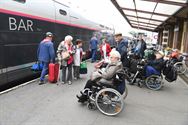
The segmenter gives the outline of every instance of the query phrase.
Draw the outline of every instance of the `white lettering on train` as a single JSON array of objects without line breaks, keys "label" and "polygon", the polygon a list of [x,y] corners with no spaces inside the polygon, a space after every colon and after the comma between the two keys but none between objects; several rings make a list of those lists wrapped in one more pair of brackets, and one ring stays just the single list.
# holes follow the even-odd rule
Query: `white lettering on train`
[{"label": "white lettering on train", "polygon": [[16,20],[15,18],[9,17],[9,29],[12,30],[16,30],[17,29]]},{"label": "white lettering on train", "polygon": [[33,31],[32,25],[33,27],[33,21],[32,20],[28,20],[24,21],[23,19],[17,20],[14,18],[13,17],[9,17],[9,30],[15,31],[16,30],[20,31],[21,30],[29,31]]},{"label": "white lettering on train", "polygon": [[27,28],[28,30],[33,31],[32,25],[33,27],[33,22],[31,20],[27,20]]},{"label": "white lettering on train", "polygon": [[22,18],[19,23],[18,30],[19,32],[20,30],[21,29],[25,29],[23,30],[27,31],[25,24]]}]

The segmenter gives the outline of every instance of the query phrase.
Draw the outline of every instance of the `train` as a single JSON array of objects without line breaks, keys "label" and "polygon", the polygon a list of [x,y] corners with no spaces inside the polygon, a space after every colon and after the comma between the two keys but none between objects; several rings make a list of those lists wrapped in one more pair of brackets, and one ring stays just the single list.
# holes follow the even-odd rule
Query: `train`
[{"label": "train", "polygon": [[37,51],[38,45],[42,39],[44,39],[46,32],[51,32],[56,35],[54,35],[54,48],[57,49],[58,44],[63,40],[66,35],[72,35],[75,41],[77,39],[81,39],[85,42],[83,48],[86,52],[89,47],[89,42],[88,42],[94,33],[99,34],[104,30],[111,30],[111,28],[94,22],[87,19],[82,16],[71,8],[70,5],[65,2],[67,0],[61,0],[62,2],[55,0],[1,0],[0,3],[0,56],[0,86],[22,79],[29,76],[34,74],[31,70],[31,66],[37,61]]}]

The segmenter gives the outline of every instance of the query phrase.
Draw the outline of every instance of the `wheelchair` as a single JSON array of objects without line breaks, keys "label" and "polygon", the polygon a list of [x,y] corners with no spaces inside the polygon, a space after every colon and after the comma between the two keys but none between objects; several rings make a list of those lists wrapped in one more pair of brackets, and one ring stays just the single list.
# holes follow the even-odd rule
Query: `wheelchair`
[{"label": "wheelchair", "polygon": [[161,74],[153,74],[149,76],[145,76],[144,74],[146,73],[144,73],[145,67],[145,61],[142,60],[138,61],[138,62],[136,66],[136,70],[135,72],[131,72],[131,70],[127,68],[124,69],[127,75],[126,74],[126,78],[130,85],[132,85],[136,82],[137,82],[139,87],[141,87],[145,84],[147,88],[151,89],[152,90],[157,90],[161,89],[161,88],[163,85],[163,78]]},{"label": "wheelchair", "polygon": [[184,55],[182,55],[177,59],[173,59],[169,60],[174,66],[177,70],[177,73],[180,74],[184,74],[186,72],[187,68],[185,62],[187,56],[188,58],[188,55],[182,54]]},{"label": "wheelchair", "polygon": [[[86,94],[88,98],[86,102],[87,104],[88,109],[93,110],[97,109],[102,113],[108,116],[114,116],[120,113],[124,108],[124,100],[126,97],[128,93],[125,83],[125,74],[124,70],[123,70],[116,72],[116,73],[113,78],[113,85],[110,85],[105,83],[95,82],[98,84],[93,85],[91,89],[86,88],[81,92]],[[114,82],[121,82],[125,87],[123,91],[120,90],[120,92]]]}]

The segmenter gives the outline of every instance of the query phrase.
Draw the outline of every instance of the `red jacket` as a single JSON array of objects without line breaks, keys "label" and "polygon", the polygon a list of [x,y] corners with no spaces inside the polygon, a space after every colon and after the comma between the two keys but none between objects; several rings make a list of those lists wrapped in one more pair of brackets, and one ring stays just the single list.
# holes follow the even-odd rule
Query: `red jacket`
[{"label": "red jacket", "polygon": [[[112,51],[111,50],[110,44],[106,43],[106,52],[108,57],[110,55],[108,54]],[[100,48],[100,52],[102,56],[104,56],[103,53],[102,48],[104,44],[101,44]]]}]

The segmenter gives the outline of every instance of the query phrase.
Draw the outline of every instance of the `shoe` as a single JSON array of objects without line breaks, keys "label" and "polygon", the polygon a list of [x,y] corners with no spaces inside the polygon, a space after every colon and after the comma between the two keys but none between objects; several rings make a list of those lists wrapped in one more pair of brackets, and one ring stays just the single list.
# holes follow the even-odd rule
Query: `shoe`
[{"label": "shoe", "polygon": [[80,100],[79,98],[78,102],[83,103],[87,101],[85,100]]},{"label": "shoe", "polygon": [[74,80],[77,80],[76,76],[75,78],[74,76]]},{"label": "shoe", "polygon": [[39,85],[45,84],[45,82],[40,80],[39,83]]},{"label": "shoe", "polygon": [[68,81],[68,85],[71,85],[73,83],[70,81]]},{"label": "shoe", "polygon": [[81,95],[82,96],[76,95],[77,99],[78,97],[78,102],[83,103],[86,101],[87,101],[87,96]]},{"label": "shoe", "polygon": [[63,82],[62,80],[62,84],[65,84],[64,80]]},{"label": "shoe", "polygon": [[81,96],[77,95],[75,96],[79,99],[81,99]]}]

